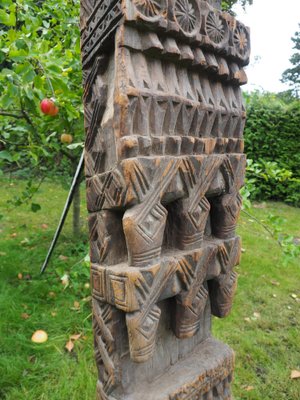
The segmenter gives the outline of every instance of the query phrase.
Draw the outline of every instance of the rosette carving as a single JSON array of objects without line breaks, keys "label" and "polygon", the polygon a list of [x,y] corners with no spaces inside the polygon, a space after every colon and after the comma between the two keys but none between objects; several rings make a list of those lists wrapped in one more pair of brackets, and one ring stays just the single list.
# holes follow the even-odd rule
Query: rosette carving
[{"label": "rosette carving", "polygon": [[250,46],[250,41],[249,34],[246,28],[242,24],[238,24],[235,29],[234,31],[233,40],[235,48],[237,52],[240,57],[244,58],[249,56]]},{"label": "rosette carving", "polygon": [[186,0],[176,0],[175,5],[174,12],[175,18],[179,26],[184,33],[190,34],[194,32],[197,27],[197,20],[199,19],[197,13],[198,8],[196,1]]},{"label": "rosette carving", "polygon": [[210,11],[208,14],[206,22],[206,32],[211,41],[218,45],[222,43],[226,38],[227,34],[227,28],[226,23],[222,17],[218,14],[214,12]]},{"label": "rosette carving", "polygon": [[157,17],[165,13],[166,11],[166,0],[162,0],[158,1],[154,0],[134,0],[134,4],[138,11],[146,17],[149,18]]}]

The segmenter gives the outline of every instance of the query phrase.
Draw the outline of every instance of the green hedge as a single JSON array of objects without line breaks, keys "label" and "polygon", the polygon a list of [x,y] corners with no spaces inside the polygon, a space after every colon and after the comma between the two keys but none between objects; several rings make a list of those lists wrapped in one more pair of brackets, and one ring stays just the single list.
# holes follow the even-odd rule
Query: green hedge
[{"label": "green hedge", "polygon": [[295,99],[287,104],[281,99],[279,95],[271,94],[261,94],[256,93],[246,98],[248,119],[245,130],[245,148],[249,159],[256,160],[261,159],[268,161],[277,162],[279,166],[291,171],[296,178],[300,178],[300,100]]},{"label": "green hedge", "polygon": [[246,96],[248,118],[245,130],[245,151],[249,160],[247,171],[248,186],[252,199],[257,200],[265,200],[270,199],[281,200],[300,207],[300,101],[296,99],[283,100],[280,95],[255,93]]}]

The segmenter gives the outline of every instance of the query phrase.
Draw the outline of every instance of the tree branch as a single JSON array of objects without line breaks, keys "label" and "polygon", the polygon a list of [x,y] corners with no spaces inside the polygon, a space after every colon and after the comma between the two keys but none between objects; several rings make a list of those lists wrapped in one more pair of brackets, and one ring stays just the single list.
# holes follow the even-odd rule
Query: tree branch
[{"label": "tree branch", "polygon": [[242,210],[242,214],[243,213],[252,219],[260,225],[265,231],[269,233],[272,238],[273,239],[278,243],[281,248],[282,246],[282,244],[279,239],[277,239],[273,231],[265,224],[260,220],[257,218],[252,214],[244,210]]},{"label": "tree branch", "polygon": [[24,105],[22,99],[20,99],[21,111],[21,112],[23,116],[23,117],[26,121],[32,128],[35,133],[37,133],[37,130],[34,124],[28,114],[24,107]]},{"label": "tree branch", "polygon": [[14,113],[1,110],[0,111],[0,115],[4,116],[13,117],[11,118],[21,119],[25,117],[21,114],[14,114]]}]

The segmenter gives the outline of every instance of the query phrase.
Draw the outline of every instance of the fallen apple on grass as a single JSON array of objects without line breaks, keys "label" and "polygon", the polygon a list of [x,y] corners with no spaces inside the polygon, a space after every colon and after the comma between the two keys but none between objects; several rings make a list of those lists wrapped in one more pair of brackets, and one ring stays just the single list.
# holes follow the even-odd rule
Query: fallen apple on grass
[{"label": "fallen apple on grass", "polygon": [[31,341],[35,343],[43,343],[47,341],[48,340],[48,336],[46,332],[42,330],[38,330],[34,332],[31,338]]}]

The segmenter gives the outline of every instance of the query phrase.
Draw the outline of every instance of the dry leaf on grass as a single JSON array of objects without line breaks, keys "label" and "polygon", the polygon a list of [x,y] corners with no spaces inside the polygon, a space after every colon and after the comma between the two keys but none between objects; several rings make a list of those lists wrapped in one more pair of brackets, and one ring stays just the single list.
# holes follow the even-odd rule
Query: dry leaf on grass
[{"label": "dry leaf on grass", "polygon": [[245,391],[250,391],[254,390],[254,386],[247,386],[246,388],[245,386]]},{"label": "dry leaf on grass", "polygon": [[299,379],[300,377],[300,371],[296,370],[292,370],[291,373],[291,379]]},{"label": "dry leaf on grass", "polygon": [[48,340],[48,336],[46,332],[42,330],[38,330],[34,332],[31,338],[32,342],[37,343],[43,343],[47,341]]},{"label": "dry leaf on grass", "polygon": [[22,273],[18,273],[17,277],[18,277],[19,280],[22,280],[23,278],[23,274]]},{"label": "dry leaf on grass", "polygon": [[70,340],[66,343],[65,347],[68,352],[72,352],[73,348],[74,348],[74,344],[72,340]]},{"label": "dry leaf on grass", "polygon": [[43,229],[47,229],[48,227],[48,225],[46,224],[42,224],[41,227]]},{"label": "dry leaf on grass", "polygon": [[30,316],[30,315],[26,313],[22,313],[21,316],[21,318],[25,320],[31,317]]},{"label": "dry leaf on grass", "polygon": [[64,261],[68,260],[68,257],[63,255],[61,255],[57,258],[59,258],[59,260]]},{"label": "dry leaf on grass", "polygon": [[78,340],[81,336],[81,334],[74,334],[70,336],[70,340],[74,340],[74,341]]},{"label": "dry leaf on grass", "polygon": [[65,346],[65,348],[68,352],[72,352],[74,348],[74,342],[78,340],[81,336],[81,334],[75,334],[71,335],[68,341]]}]

